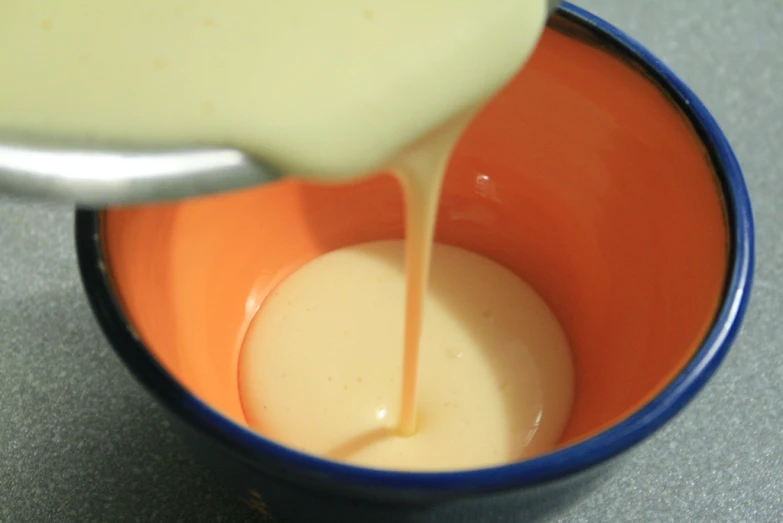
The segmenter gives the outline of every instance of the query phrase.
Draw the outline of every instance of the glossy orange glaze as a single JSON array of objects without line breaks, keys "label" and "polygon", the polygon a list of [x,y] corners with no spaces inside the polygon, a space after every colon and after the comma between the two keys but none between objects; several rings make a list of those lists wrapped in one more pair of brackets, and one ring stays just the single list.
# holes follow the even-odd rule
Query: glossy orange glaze
[{"label": "glossy orange glaze", "polygon": [[[504,264],[532,284],[550,304],[569,335],[576,366],[576,402],[563,444],[574,442],[618,422],[655,396],[687,364],[709,327],[719,304],[727,270],[728,240],[719,185],[701,144],[688,122],[652,82],[610,54],[550,29],[528,67],[480,114],[457,149],[446,178],[437,229],[437,240],[470,249]],[[289,181],[261,188],[173,204],[110,210],[104,214],[104,232],[111,274],[130,322],[163,366],[198,397],[238,423],[245,423],[237,389],[237,358],[246,323],[273,286],[302,263],[334,248],[372,240],[403,236],[402,200],[394,178],[380,176],[348,186],[321,187]]]}]

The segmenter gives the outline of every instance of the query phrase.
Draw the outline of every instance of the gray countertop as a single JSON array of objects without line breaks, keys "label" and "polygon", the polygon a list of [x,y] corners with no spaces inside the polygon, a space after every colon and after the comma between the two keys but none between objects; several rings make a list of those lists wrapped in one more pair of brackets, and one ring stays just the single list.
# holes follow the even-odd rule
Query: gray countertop
[{"label": "gray countertop", "polygon": [[[571,522],[702,522],[783,522],[783,296],[783,103],[783,2],[779,0],[583,0],[580,5],[600,14],[640,40],[682,76],[711,109],[733,145],[746,174],[757,219],[757,279],[743,331],[719,372],[694,402],[666,428],[636,449],[606,485],[552,521]],[[252,521],[252,514],[192,460],[171,432],[162,411],[123,367],[102,336],[90,312],[78,278],[72,238],[72,212],[65,207],[0,200],[0,522],[77,522],[176,521],[191,522]]]}]

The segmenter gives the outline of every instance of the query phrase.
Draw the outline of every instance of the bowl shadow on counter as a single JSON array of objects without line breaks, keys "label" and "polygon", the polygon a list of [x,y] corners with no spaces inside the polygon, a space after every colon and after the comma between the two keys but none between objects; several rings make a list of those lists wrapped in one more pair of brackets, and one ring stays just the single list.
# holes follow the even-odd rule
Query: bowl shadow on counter
[{"label": "bowl shadow on counter", "polygon": [[[0,513],[9,515],[13,521],[117,521],[257,522],[263,520],[197,462],[171,430],[164,412],[131,376],[110,348],[93,318],[81,287],[75,284],[63,289],[42,293],[7,307],[12,312],[7,324],[19,326],[19,333],[28,340],[20,374],[10,372],[9,380],[0,389],[12,391],[13,397],[4,398],[0,419],[23,416],[24,420],[14,430],[18,434],[0,435],[1,472]],[[9,437],[11,452],[5,454],[3,436]],[[14,353],[4,355],[5,345],[0,352],[0,357],[18,358]]]}]

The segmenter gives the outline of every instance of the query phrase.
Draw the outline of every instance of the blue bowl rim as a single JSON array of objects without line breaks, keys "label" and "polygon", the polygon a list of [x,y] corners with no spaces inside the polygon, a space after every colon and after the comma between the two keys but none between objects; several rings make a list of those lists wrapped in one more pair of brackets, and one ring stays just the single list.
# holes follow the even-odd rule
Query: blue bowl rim
[{"label": "blue bowl rim", "polygon": [[722,305],[707,336],[686,367],[659,395],[623,421],[587,439],[537,458],[497,467],[469,471],[421,473],[373,470],[333,462],[301,453],[272,442],[232,422],[190,394],[167,373],[147,351],[125,320],[106,274],[100,236],[100,211],[78,209],[76,216],[76,244],[81,277],[92,309],[103,331],[120,357],[142,383],[182,420],[272,476],[316,488],[382,499],[402,497],[418,500],[449,498],[485,492],[497,492],[537,485],[585,471],[623,452],[653,434],[691,401],[719,366],[738,332],[749,302],[754,266],[754,226],[750,200],[739,165],[726,138],[707,109],[681,79],[639,43],[610,24],[585,10],[566,2],[561,5],[556,16],[577,24],[603,41],[607,41],[629,61],[642,68],[672,98],[693,125],[707,149],[723,188],[732,243],[730,265]]}]

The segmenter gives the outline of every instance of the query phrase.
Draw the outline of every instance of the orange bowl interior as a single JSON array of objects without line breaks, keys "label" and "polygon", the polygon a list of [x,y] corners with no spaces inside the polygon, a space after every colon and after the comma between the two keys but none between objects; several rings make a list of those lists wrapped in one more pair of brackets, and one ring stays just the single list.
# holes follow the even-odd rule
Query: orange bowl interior
[{"label": "orange bowl interior", "polygon": [[[530,64],[480,114],[455,151],[445,182],[437,226],[437,241],[473,250],[505,265],[534,286],[558,316],[570,339],[576,369],[576,395],[572,417],[561,442],[565,445],[598,432],[634,412],[665,387],[693,355],[710,326],[720,302],[726,273],[729,241],[720,186],[703,147],[689,122],[653,82],[613,54],[550,28]],[[241,340],[249,317],[275,284],[306,261],[336,248],[371,240],[403,237],[402,193],[392,177],[381,175],[352,185],[325,187],[290,181],[229,194],[167,204],[108,210],[102,214],[102,231],[112,283],[131,324],[163,367],[200,399],[237,423],[246,424],[238,397],[237,364]]]}]

